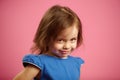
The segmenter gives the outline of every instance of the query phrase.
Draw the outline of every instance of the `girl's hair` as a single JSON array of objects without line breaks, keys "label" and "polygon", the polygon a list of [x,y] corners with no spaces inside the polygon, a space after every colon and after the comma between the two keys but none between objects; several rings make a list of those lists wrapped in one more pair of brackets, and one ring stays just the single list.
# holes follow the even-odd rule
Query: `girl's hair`
[{"label": "girl's hair", "polygon": [[39,50],[40,53],[47,53],[49,50],[49,46],[51,45],[51,41],[54,41],[58,35],[59,35],[61,31],[69,27],[70,27],[75,24],[76,25],[77,25],[78,30],[79,34],[78,32],[78,38],[77,47],[81,44],[83,39],[82,36],[82,27],[81,22],[79,18],[70,8],[58,5],[55,5],[53,6],[49,9],[48,10],[44,15],[39,25],[33,41],[35,44],[36,45],[32,47],[32,51],[35,52],[33,51]]}]

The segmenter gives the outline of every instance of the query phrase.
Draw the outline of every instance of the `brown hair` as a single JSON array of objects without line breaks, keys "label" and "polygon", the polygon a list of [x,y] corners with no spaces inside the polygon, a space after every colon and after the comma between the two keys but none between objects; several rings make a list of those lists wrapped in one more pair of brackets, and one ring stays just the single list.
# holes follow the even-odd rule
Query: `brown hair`
[{"label": "brown hair", "polygon": [[75,24],[77,25],[78,29],[78,39],[77,46],[79,46],[82,42],[83,38],[82,37],[82,27],[81,22],[79,18],[70,8],[58,5],[54,5],[56,6],[53,6],[49,9],[48,10],[44,15],[39,25],[33,41],[34,41],[35,45],[32,49],[33,51],[38,50],[40,50],[40,53],[45,53],[49,51],[49,47],[51,43],[51,40],[55,40],[57,36],[58,36],[61,31]]}]

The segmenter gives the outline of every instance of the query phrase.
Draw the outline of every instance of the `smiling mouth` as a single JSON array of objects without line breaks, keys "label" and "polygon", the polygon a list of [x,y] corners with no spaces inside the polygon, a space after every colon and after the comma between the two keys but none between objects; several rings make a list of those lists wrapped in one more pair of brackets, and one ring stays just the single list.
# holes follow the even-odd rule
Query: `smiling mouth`
[{"label": "smiling mouth", "polygon": [[61,53],[66,54],[70,52],[71,51],[60,51]]}]

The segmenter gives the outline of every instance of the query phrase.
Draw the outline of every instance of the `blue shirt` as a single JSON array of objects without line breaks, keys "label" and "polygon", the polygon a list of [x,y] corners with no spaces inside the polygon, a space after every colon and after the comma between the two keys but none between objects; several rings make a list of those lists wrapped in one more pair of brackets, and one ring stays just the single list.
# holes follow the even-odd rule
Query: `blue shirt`
[{"label": "blue shirt", "polygon": [[84,63],[84,61],[80,58],[69,56],[65,59],[55,57],[43,54],[39,55],[29,54],[30,55],[26,55],[23,59],[23,65],[26,66],[28,65],[26,64],[31,64],[37,67],[41,70],[41,79],[39,80],[79,80],[80,78],[80,68],[82,63]]}]

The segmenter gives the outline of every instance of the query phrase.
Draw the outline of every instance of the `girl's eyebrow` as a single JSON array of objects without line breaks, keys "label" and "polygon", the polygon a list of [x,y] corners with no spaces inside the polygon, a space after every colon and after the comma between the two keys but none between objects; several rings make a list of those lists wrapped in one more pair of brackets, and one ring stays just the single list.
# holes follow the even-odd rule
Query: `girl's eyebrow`
[{"label": "girl's eyebrow", "polygon": [[77,37],[73,37],[70,39],[77,39]]},{"label": "girl's eyebrow", "polygon": [[73,37],[70,39],[76,38],[78,37]]},{"label": "girl's eyebrow", "polygon": [[[66,38],[64,37],[58,37],[57,39],[61,40],[59,39],[63,40],[66,40]],[[75,37],[71,37],[70,39],[77,39],[77,36],[73,36]]]}]

